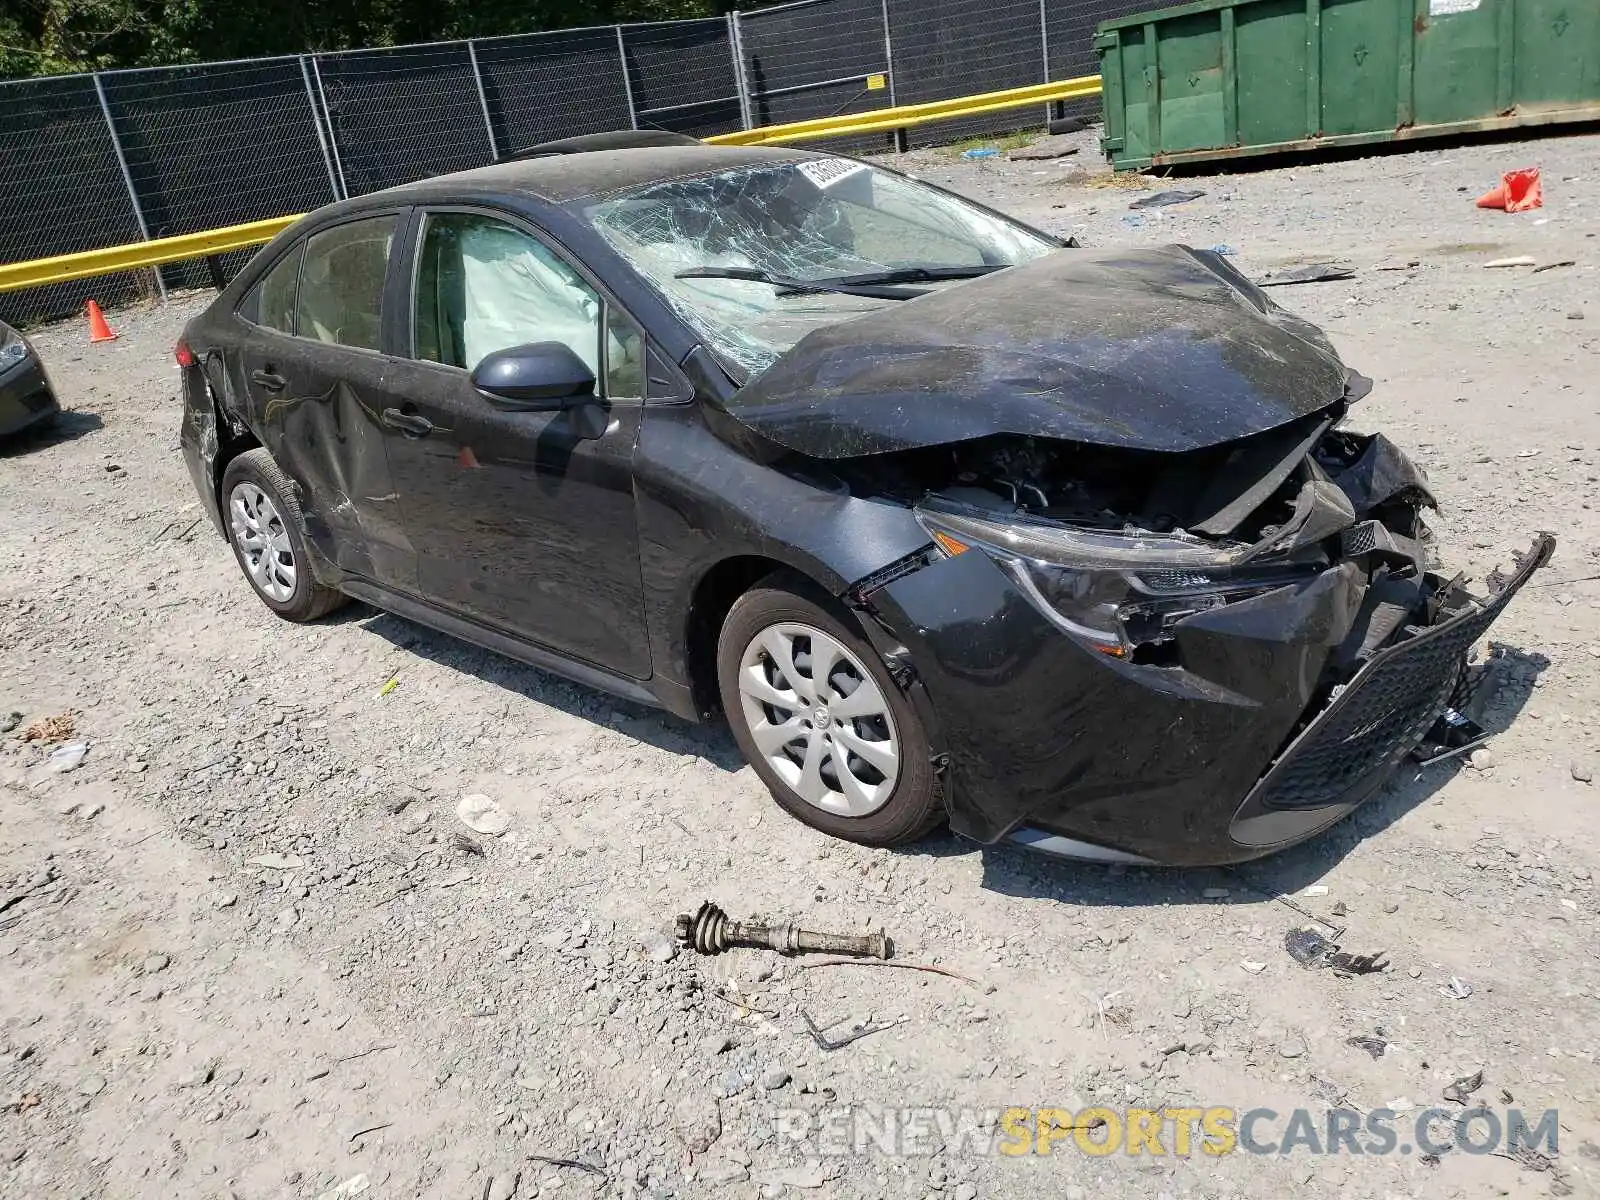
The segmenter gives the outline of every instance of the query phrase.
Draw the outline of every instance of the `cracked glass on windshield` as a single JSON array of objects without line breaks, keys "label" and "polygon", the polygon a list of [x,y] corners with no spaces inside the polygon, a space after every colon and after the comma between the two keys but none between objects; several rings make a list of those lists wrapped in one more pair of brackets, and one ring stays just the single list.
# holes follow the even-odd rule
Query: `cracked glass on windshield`
[{"label": "cracked glass on windshield", "polygon": [[[1046,237],[932,188],[851,160],[822,158],[737,169],[638,188],[587,207],[585,217],[636,270],[652,283],[736,376],[752,379],[808,332],[902,301],[894,297],[796,290],[795,282],[838,281],[845,287],[859,286],[860,279],[919,268],[974,275],[1038,258],[1057,246]],[[906,285],[906,297],[929,287],[960,286],[947,277],[932,281],[900,278],[884,282]],[[764,275],[768,279],[702,277],[719,270]]]}]

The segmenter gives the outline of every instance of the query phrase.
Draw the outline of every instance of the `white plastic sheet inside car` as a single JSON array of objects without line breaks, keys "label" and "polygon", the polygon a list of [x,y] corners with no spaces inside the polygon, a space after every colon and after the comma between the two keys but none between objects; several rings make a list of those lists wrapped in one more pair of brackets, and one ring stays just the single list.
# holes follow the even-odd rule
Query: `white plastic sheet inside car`
[{"label": "white plastic sheet inside car", "polygon": [[457,232],[464,286],[461,329],[463,356],[469,369],[492,351],[535,342],[554,341],[568,345],[593,371],[599,372],[600,299],[581,278],[535,239],[509,226],[493,221],[464,222]]}]

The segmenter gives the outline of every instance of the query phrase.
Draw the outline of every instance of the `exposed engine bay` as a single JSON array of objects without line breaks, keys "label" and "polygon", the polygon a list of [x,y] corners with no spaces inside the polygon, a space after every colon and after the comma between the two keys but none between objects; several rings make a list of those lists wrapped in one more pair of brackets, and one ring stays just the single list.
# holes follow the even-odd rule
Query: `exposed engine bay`
[{"label": "exposed engine bay", "polygon": [[1348,630],[1330,658],[1326,689],[1348,680],[1380,648],[1403,638],[1409,622],[1420,629],[1475,603],[1455,580],[1433,574],[1424,509],[1437,507],[1424,474],[1386,437],[1342,430],[1343,403],[1272,430],[1223,445],[1178,454],[1091,446],[1037,437],[1005,435],[831,465],[857,494],[888,496],[914,507],[942,550],[981,544],[1008,567],[1015,578],[1072,632],[1109,656],[1145,666],[1182,665],[1179,635],[1184,619],[1348,567],[1353,603]]}]

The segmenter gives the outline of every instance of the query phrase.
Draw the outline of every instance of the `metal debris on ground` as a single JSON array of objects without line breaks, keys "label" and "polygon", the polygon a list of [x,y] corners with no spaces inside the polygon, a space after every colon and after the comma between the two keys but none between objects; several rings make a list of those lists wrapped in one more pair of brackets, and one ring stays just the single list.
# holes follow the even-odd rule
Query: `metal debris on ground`
[{"label": "metal debris on ground", "polygon": [[1537,260],[1530,256],[1523,255],[1502,258],[1489,261],[1483,264],[1485,269],[1493,269],[1527,267],[1537,267]]},{"label": "metal debris on ground", "polygon": [[1128,206],[1132,209],[1145,209],[1171,206],[1186,203],[1204,197],[1207,193],[1203,191],[1165,190],[1138,199]]},{"label": "metal debris on ground", "polygon": [[676,936],[680,945],[706,955],[714,955],[735,947],[771,949],[783,954],[817,952],[883,959],[892,957],[892,942],[880,931],[860,936],[809,931],[788,923],[776,925],[733,921],[716,905],[707,900],[695,914],[681,914],[676,920]]},{"label": "metal debris on ground", "polygon": [[1309,910],[1284,893],[1266,889],[1255,883],[1237,870],[1225,870],[1225,874],[1236,880],[1245,888],[1262,897],[1270,899],[1290,909],[1307,920],[1317,923],[1330,931],[1330,936],[1335,939],[1342,937],[1345,931],[1345,927],[1330,921]]},{"label": "metal debris on ground", "polygon": [[391,1043],[372,1046],[365,1050],[340,1057],[336,1061],[340,1063],[355,1061],[375,1053],[379,1053],[397,1048],[396,1044]]},{"label": "metal debris on ground", "polygon": [[39,742],[46,745],[70,740],[75,731],[75,715],[71,710],[46,717],[29,725],[22,734],[22,741],[27,742]]},{"label": "metal debris on ground", "polygon": [[879,959],[838,959],[802,964],[797,969],[804,970],[840,966],[852,966],[885,967],[931,973],[954,979],[984,989],[986,993],[993,992],[993,988],[982,984],[972,978],[938,966],[898,961],[886,961]]},{"label": "metal debris on ground", "polygon": [[1510,1160],[1531,1171],[1539,1172],[1552,1171],[1557,1167],[1555,1161],[1549,1157],[1526,1146],[1516,1145],[1509,1153],[1496,1151],[1492,1153],[1496,1156]]},{"label": "metal debris on ground", "polygon": [[1383,951],[1362,955],[1357,955],[1342,951],[1334,942],[1313,930],[1297,927],[1287,932],[1284,941],[1285,950],[1298,962],[1309,969],[1329,967],[1338,975],[1361,975],[1382,972],[1389,965]]},{"label": "metal debris on ground", "polygon": [[825,1052],[835,1051],[875,1033],[893,1028],[901,1022],[897,1020],[861,1023],[847,1033],[835,1038],[830,1038],[824,1033],[824,1028],[830,1028],[843,1022],[834,1021],[828,1027],[819,1027],[807,1011],[800,1010],[800,1015],[808,1031],[819,1049]]},{"label": "metal debris on ground", "polygon": [[1483,1085],[1484,1071],[1480,1069],[1472,1074],[1457,1079],[1445,1088],[1442,1093],[1444,1099],[1460,1104],[1465,1105],[1469,1096]]},{"label": "metal debris on ground", "polygon": [[607,1178],[606,1173],[602,1168],[576,1159],[548,1156],[530,1153],[526,1156],[529,1160],[557,1167],[576,1170],[597,1176],[603,1179]]},{"label": "metal debris on ground", "polygon": [[1356,272],[1352,267],[1334,263],[1321,263],[1291,268],[1271,274],[1257,281],[1259,287],[1270,287],[1329,281],[1347,280],[1355,277]]},{"label": "metal debris on ground", "polygon": [[1364,1050],[1374,1059],[1382,1058],[1389,1043],[1383,1038],[1370,1035],[1357,1035],[1347,1039],[1346,1044],[1353,1047]]},{"label": "metal debris on ground", "polygon": [[1453,999],[1464,999],[1472,995],[1473,989],[1470,983],[1455,976],[1451,976],[1447,985],[1439,989],[1440,994]]},{"label": "metal debris on ground", "polygon": [[1410,754],[1423,767],[1461,755],[1469,755],[1482,748],[1490,736],[1478,723],[1451,706],[1440,715],[1418,745]]}]

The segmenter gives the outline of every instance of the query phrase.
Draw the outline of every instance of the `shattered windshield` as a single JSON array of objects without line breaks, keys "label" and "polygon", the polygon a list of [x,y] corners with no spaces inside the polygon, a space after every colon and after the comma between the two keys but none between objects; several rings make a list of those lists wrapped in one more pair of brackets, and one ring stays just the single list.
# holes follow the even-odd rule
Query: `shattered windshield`
[{"label": "shattered windshield", "polygon": [[850,160],[823,158],[748,167],[642,187],[587,207],[584,215],[620,254],[657,289],[734,373],[753,379],[810,330],[843,321],[966,278],[1036,259],[1056,247],[1048,238],[915,181]]}]

